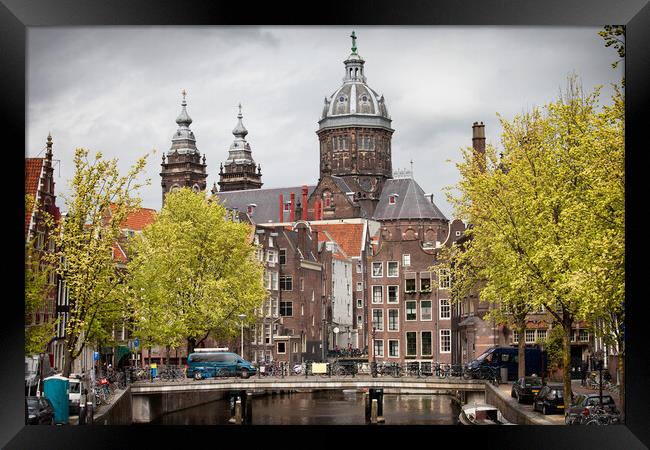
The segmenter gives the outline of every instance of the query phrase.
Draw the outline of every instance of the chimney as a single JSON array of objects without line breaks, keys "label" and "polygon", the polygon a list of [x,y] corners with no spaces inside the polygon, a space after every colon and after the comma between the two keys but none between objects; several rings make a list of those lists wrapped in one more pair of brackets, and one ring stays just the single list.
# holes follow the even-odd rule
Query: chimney
[{"label": "chimney", "polygon": [[485,170],[485,130],[483,122],[474,122],[472,128],[472,143],[475,155],[479,162],[481,170]]},{"label": "chimney", "polygon": [[320,199],[317,198],[315,201],[314,208],[314,220],[321,220],[321,204]]},{"label": "chimney", "polygon": [[283,199],[283,195],[281,192],[279,195],[279,221],[280,223],[284,222],[284,218],[283,214],[284,208]]},{"label": "chimney", "polygon": [[290,222],[294,222],[295,220],[295,193],[293,192],[291,192],[290,197]]},{"label": "chimney", "polygon": [[302,188],[302,220],[307,220],[307,196],[308,190],[307,185],[303,185]]},{"label": "chimney", "polygon": [[302,254],[305,258],[307,254],[307,241],[306,243],[307,237],[307,227],[304,223],[300,223],[296,228],[297,234],[298,234],[297,239],[297,244]]}]

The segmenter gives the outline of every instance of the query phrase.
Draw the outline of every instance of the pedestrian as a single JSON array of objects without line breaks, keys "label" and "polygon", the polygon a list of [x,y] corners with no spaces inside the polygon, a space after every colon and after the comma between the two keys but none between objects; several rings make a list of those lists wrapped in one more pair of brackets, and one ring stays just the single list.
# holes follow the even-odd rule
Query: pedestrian
[{"label": "pedestrian", "polygon": [[588,362],[585,360],[583,360],[581,366],[581,372],[582,370],[581,377],[581,385],[584,386],[586,385],[586,380],[588,369]]}]

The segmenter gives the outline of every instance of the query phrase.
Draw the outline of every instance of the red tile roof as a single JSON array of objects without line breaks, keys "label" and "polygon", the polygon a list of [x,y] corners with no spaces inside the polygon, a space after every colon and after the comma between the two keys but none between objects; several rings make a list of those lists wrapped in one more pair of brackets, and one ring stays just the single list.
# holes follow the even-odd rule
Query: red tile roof
[{"label": "red tile roof", "polygon": [[[122,230],[142,231],[147,226],[153,223],[157,214],[156,210],[148,208],[137,208],[129,214],[121,225]],[[111,212],[116,208],[115,204],[110,204]]]},{"label": "red tile roof", "polygon": [[126,219],[122,226],[123,228],[136,231],[141,231],[147,226],[151,224],[155,221],[156,214],[156,210],[147,208],[139,208],[139,209],[129,214]]},{"label": "red tile roof", "polygon": [[[40,184],[40,179],[44,158],[25,158],[25,194],[29,194],[35,198]],[[27,235],[34,204],[26,206],[25,217],[25,235]]]},{"label": "red tile roof", "polygon": [[324,231],[341,249],[348,257],[360,257],[362,245],[364,225],[363,223],[354,224],[344,223],[336,223],[332,224],[311,224],[311,228],[319,232],[319,240],[326,240],[325,236],[321,239]]}]

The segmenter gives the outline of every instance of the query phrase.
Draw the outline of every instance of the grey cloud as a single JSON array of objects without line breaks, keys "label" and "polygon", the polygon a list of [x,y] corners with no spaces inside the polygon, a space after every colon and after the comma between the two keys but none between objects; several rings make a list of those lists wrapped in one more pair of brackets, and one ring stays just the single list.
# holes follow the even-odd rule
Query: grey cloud
[{"label": "grey cloud", "polygon": [[[73,148],[82,146],[104,152],[107,157],[117,157],[124,170],[140,156],[154,149],[145,173],[153,183],[142,192],[144,206],[160,208],[160,155],[169,148],[183,89],[188,91],[188,109],[200,151],[206,154],[209,170],[208,185],[217,180],[219,163],[227,157],[239,101],[243,104],[244,119],[255,160],[262,165],[265,188],[316,182],[318,175],[318,140],[315,134],[323,100],[341,84],[343,61],[350,51],[349,27],[154,27],[30,28],[28,39],[28,157],[42,151],[48,131],[53,132],[55,156],[62,161],[56,191],[65,192],[65,181],[71,177]],[[393,168],[405,168],[413,158],[416,178],[426,192],[434,192],[437,205],[449,217],[454,216],[440,189],[457,181],[458,175],[453,162],[460,158],[459,148],[471,145],[471,123],[485,121],[488,142],[499,145],[498,112],[508,119],[524,110],[553,101],[571,71],[579,73],[586,89],[603,83],[603,101],[612,91],[607,85],[620,79],[623,71],[609,68],[616,55],[602,45],[597,28],[455,27],[356,27],[359,52],[365,59],[369,86],[384,95],[396,130],[393,142]]]}]

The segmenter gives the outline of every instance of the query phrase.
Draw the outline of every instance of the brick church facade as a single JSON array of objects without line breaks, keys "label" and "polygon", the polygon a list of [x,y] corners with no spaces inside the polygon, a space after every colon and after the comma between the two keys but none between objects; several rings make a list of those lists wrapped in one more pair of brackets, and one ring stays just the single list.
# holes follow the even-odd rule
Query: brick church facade
[{"label": "brick church facade", "polygon": [[[324,100],[317,131],[320,174],[315,184],[281,188],[263,188],[261,168],[253,159],[252,150],[245,138],[248,133],[242,122],[241,104],[227,160],[220,165],[219,181],[214,183],[211,192],[228,209],[243,214],[255,229],[255,242],[266,267],[266,279],[269,298],[258,313],[258,322],[246,338],[244,356],[253,359],[297,361],[323,358],[336,342],[367,351],[368,357],[386,361],[418,360],[451,362],[451,311],[448,284],[438,282],[439,274],[431,269],[442,246],[449,245],[461,237],[466,226],[460,221],[447,219],[409,173],[394,173],[392,162],[392,126],[385,99],[367,84],[363,59],[357,51],[355,33],[351,53],[344,61],[344,77],[341,86]],[[175,186],[187,186],[200,190],[205,190],[205,155],[201,166],[184,101],[178,121],[179,127],[161,170],[163,196]]]}]

